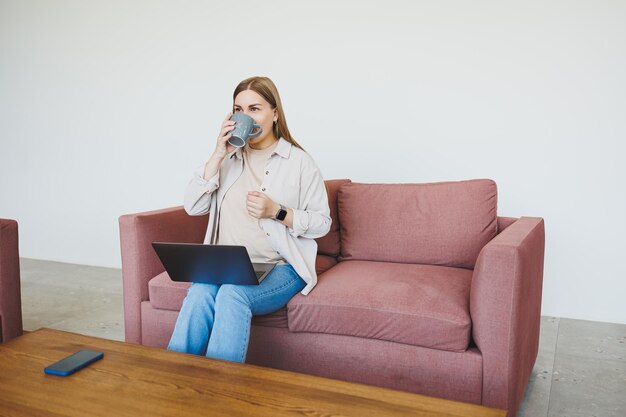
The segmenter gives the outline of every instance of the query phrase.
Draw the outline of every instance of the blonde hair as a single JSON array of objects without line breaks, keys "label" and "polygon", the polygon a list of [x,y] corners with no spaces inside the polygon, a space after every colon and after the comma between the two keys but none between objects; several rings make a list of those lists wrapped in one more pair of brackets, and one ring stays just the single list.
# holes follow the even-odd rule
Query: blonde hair
[{"label": "blonde hair", "polygon": [[303,149],[292,136],[288,128],[281,100],[277,88],[270,78],[266,77],[254,76],[241,81],[235,89],[233,95],[233,113],[234,111],[234,102],[237,95],[241,92],[246,90],[250,90],[254,91],[264,98],[273,108],[277,110],[277,121],[273,126],[273,130],[274,136],[278,139],[283,138],[300,149]]}]

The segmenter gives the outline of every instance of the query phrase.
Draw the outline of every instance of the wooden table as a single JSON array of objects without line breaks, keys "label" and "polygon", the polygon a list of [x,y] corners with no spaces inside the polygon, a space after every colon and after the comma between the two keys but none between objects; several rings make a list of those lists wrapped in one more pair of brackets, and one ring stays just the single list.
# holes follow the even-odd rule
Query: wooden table
[{"label": "wooden table", "polygon": [[[505,416],[505,411],[380,388],[247,365],[233,363],[42,328],[0,345],[0,416],[156,416],[377,416],[446,416],[450,417]],[[103,359],[68,377],[61,377],[43,374],[44,367],[80,349],[91,349],[105,352]]]}]

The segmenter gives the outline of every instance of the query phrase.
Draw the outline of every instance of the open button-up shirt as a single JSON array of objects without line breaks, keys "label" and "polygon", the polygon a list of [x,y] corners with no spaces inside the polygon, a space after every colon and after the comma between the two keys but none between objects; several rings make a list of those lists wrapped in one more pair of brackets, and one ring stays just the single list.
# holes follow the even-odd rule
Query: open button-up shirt
[{"label": "open button-up shirt", "polygon": [[[261,189],[273,201],[293,210],[293,228],[289,228],[277,220],[265,218],[258,221],[271,245],[295,270],[307,284],[301,293],[307,295],[317,283],[315,264],[317,252],[317,244],[314,239],[322,237],[328,233],[331,223],[327,192],[321,174],[314,161],[307,153],[281,138],[274,151],[266,163]],[[184,207],[188,215],[210,215],[204,243],[215,245],[221,205],[224,197],[230,187],[239,177],[243,171],[243,157],[239,148],[224,158],[217,174],[208,180],[203,179],[205,165],[199,167],[186,189]]]}]

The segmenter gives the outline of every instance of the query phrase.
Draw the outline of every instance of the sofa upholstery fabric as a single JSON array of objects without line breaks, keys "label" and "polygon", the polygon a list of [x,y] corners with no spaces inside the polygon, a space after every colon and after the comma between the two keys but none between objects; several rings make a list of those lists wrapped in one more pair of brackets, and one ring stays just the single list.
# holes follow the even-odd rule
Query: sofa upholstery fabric
[{"label": "sofa upholstery fabric", "polygon": [[321,254],[336,257],[340,254],[340,226],[337,207],[337,193],[340,187],[345,184],[349,184],[351,181],[347,179],[339,179],[337,180],[330,180],[325,182],[328,196],[331,220],[332,221],[330,230],[328,234],[321,238],[316,239],[318,246],[318,253]]},{"label": "sofa upholstery fabric", "polygon": [[472,272],[466,269],[426,265],[363,261],[344,261],[321,276],[315,290],[307,296],[297,295],[288,304],[289,330],[295,332],[309,332],[335,334],[384,340],[437,349],[462,352],[468,348],[471,326],[469,311],[469,297]]},{"label": "sofa upholstery fabric", "polygon": [[20,281],[19,250],[18,227],[17,221],[10,219],[0,219],[0,343],[5,342],[22,334],[21,286]]},{"label": "sofa upholstery fabric", "polygon": [[471,180],[467,181],[421,184],[370,184],[352,183],[341,185],[338,194],[338,210],[341,240],[341,260],[365,260],[389,262],[414,263],[473,268],[479,253],[483,246],[497,235],[497,197],[496,184],[491,180]]}]

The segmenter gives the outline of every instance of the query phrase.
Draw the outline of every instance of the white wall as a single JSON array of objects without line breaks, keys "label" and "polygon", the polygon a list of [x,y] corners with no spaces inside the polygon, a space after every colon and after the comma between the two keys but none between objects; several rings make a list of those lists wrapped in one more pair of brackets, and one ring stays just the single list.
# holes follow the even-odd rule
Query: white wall
[{"label": "white wall", "polygon": [[[626,323],[626,282],[622,263],[626,230],[625,171],[620,143],[626,136],[626,3],[621,1],[398,1],[237,1],[233,2],[169,1],[0,1],[0,217],[16,218],[20,222],[21,256],[119,268],[118,215],[178,205],[192,169],[207,159],[237,82],[251,75],[270,75],[281,92],[291,130],[318,163],[326,178],[345,177],[364,182],[423,182],[489,177],[499,184],[499,214],[545,217],[547,237],[543,314]],[[400,121],[413,120],[410,131]]]}]

